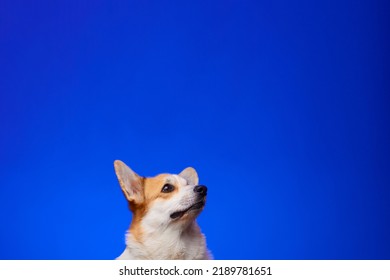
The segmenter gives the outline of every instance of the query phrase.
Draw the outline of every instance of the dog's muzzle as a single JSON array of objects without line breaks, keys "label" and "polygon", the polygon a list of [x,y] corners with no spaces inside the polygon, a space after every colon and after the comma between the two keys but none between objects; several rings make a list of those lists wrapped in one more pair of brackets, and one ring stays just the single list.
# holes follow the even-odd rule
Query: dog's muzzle
[{"label": "dog's muzzle", "polygon": [[205,198],[207,194],[207,187],[203,185],[196,185],[193,190],[197,194],[199,198],[198,202],[195,203],[186,209],[172,213],[170,216],[170,218],[175,219],[181,218],[184,214],[190,211],[194,210],[198,210],[203,208],[205,204]]}]

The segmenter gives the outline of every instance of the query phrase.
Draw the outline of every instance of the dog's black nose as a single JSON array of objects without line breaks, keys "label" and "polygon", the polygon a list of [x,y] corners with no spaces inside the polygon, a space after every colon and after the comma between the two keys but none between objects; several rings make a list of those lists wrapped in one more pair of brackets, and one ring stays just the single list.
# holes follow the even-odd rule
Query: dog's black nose
[{"label": "dog's black nose", "polygon": [[206,195],[207,193],[207,187],[203,185],[196,185],[194,188],[194,192],[195,192],[201,195]]}]

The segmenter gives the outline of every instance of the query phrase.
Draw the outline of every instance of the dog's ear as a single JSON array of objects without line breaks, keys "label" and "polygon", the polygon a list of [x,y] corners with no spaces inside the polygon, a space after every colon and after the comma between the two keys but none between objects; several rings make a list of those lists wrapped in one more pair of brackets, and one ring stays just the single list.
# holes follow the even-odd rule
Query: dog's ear
[{"label": "dog's ear", "polygon": [[114,166],[116,174],[122,190],[126,198],[129,202],[136,203],[141,203],[144,197],[143,190],[142,178],[138,175],[132,170],[123,162],[119,160],[114,160]]},{"label": "dog's ear", "polygon": [[184,169],[179,175],[180,176],[187,180],[188,184],[191,185],[198,185],[199,180],[198,175],[195,169],[191,167],[188,167]]}]

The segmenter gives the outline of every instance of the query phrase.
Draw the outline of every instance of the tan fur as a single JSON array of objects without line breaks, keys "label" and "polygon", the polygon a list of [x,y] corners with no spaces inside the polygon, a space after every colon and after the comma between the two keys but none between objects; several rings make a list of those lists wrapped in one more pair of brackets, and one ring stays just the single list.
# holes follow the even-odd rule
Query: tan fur
[{"label": "tan fur", "polygon": [[178,186],[170,182],[171,184],[175,186],[175,191],[168,193],[162,193],[161,190],[163,186],[167,183],[167,178],[170,174],[161,174],[154,177],[148,178],[140,178],[142,186],[144,190],[144,201],[140,204],[129,201],[129,207],[133,214],[132,221],[130,225],[129,232],[133,234],[134,238],[141,243],[143,240],[143,233],[142,229],[141,224],[142,219],[147,212],[149,207],[150,203],[159,198],[164,199],[169,199],[174,193],[178,191]]},{"label": "tan fur", "polygon": [[[148,204],[152,201],[158,198],[167,199],[168,199],[175,194],[178,190],[179,186],[176,185],[172,182],[167,181],[167,176],[168,178],[169,174],[161,174],[154,177],[148,178],[145,179],[144,188],[145,199],[145,203]],[[169,183],[175,187],[175,190],[169,193],[162,193],[161,190],[165,184],[166,184]]]}]

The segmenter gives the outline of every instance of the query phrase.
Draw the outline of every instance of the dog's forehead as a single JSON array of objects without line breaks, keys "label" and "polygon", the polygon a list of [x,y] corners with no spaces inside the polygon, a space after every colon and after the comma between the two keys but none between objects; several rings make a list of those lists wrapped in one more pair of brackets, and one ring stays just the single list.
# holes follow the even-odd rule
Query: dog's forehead
[{"label": "dog's forehead", "polygon": [[161,187],[165,184],[180,185],[187,185],[187,180],[186,180],[180,176],[173,174],[160,174],[154,177],[146,178],[146,183],[147,185],[151,185],[153,187]]},{"label": "dog's forehead", "polygon": [[166,183],[176,185],[176,184],[181,185],[187,185],[187,181],[183,178],[180,176],[173,174],[166,174],[165,178]]}]

